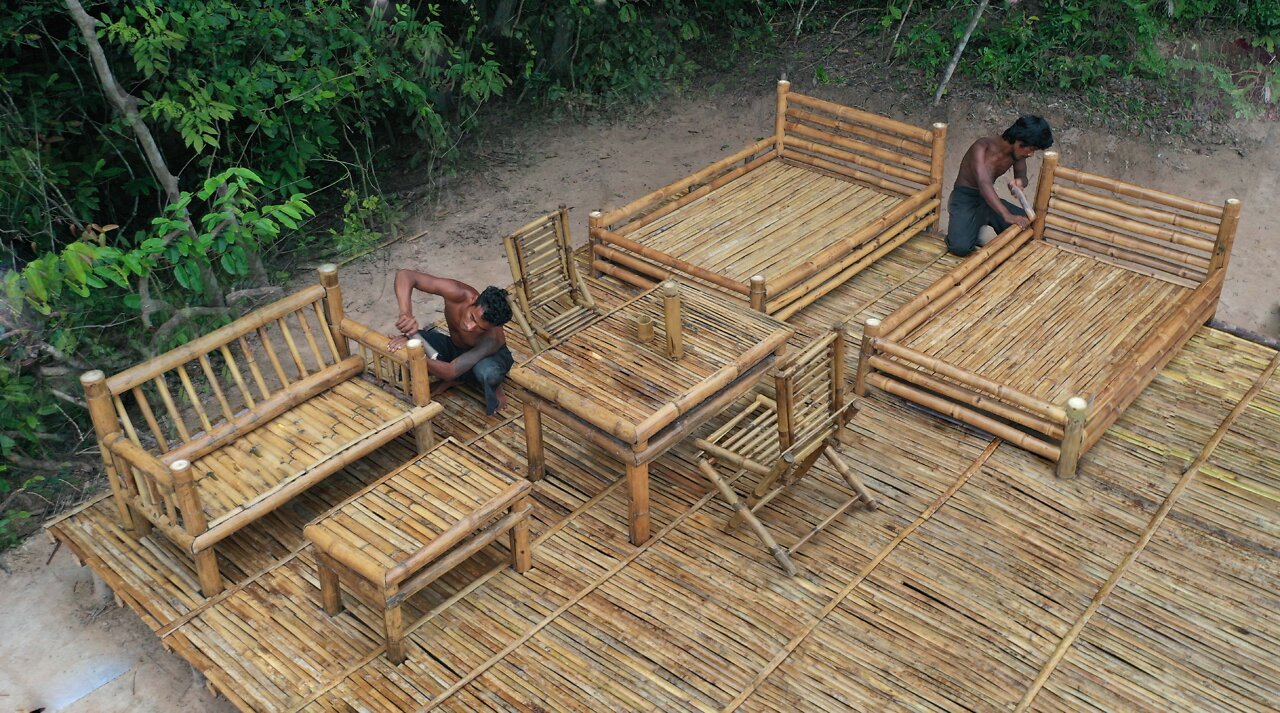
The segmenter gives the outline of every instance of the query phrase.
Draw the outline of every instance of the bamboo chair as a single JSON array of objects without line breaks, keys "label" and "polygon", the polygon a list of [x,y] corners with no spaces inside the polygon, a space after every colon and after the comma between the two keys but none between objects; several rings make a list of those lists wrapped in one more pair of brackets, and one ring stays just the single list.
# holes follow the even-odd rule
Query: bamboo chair
[{"label": "bamboo chair", "polygon": [[503,238],[515,286],[509,298],[515,319],[526,336],[532,351],[537,352],[586,325],[598,316],[598,311],[585,282],[578,273],[573,257],[568,226],[568,209],[562,205],[557,211],[543,216]]},{"label": "bamboo chair", "polygon": [[[797,572],[791,556],[805,543],[860,500],[869,511],[880,505],[857,476],[843,461],[834,447],[836,433],[857,412],[854,402],[846,399],[844,359],[845,327],[840,325],[797,354],[784,360],[775,373],[776,400],[761,395],[709,437],[694,441],[701,450],[698,460],[699,469],[735,511],[730,526],[746,523],[790,577]],[[780,546],[755,513],[804,477],[820,456],[826,458],[853,492],[834,512],[788,547]],[[758,474],[761,479],[746,501],[735,492],[732,482],[746,473]],[[716,466],[728,466],[736,471],[729,479],[722,477]]]}]

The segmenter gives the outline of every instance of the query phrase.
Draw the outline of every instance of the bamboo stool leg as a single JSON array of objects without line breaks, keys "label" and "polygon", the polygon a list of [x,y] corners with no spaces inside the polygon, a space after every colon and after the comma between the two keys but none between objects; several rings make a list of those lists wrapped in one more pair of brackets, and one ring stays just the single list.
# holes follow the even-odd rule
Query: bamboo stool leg
[{"label": "bamboo stool leg", "polygon": [[856,492],[866,508],[873,511],[879,508],[880,503],[863,484],[859,476],[850,469],[835,449],[829,445],[824,447],[823,451],[826,457],[849,486]]},{"label": "bamboo stool leg", "polygon": [[404,629],[402,603],[392,606],[386,606],[384,613],[384,623],[386,638],[386,653],[389,660],[396,665],[403,663],[406,658],[403,645]]},{"label": "bamboo stool leg", "polygon": [[734,517],[746,522],[763,545],[773,556],[788,576],[796,576],[797,570],[785,549],[779,546],[760,521],[748,508],[732,489],[706,460],[699,458],[698,467],[704,475],[718,490],[726,501],[735,511]]},{"label": "bamboo stool leg", "polygon": [[338,573],[328,555],[317,552],[317,564],[322,606],[325,613],[331,617],[340,614],[344,609],[342,600]]},{"label": "bamboo stool leg", "polygon": [[206,597],[213,597],[220,593],[223,588],[215,551],[210,548],[194,554],[196,570],[202,593]]},{"label": "bamboo stool leg", "polygon": [[640,545],[646,542],[650,536],[649,491],[649,480],[648,463],[633,464],[626,463],[626,476],[629,493],[629,528],[630,542],[634,545]]},{"label": "bamboo stool leg", "polygon": [[541,415],[535,406],[526,401],[523,407],[526,434],[527,468],[528,479],[535,482],[541,480],[545,473],[545,455],[543,445],[541,421]]},{"label": "bamboo stool leg", "polygon": [[[509,533],[512,565],[517,573],[525,573],[531,566],[531,552],[529,528],[529,516],[525,515],[512,528]],[[519,511],[531,502],[530,498],[524,497],[519,499],[509,508],[508,513]]]}]

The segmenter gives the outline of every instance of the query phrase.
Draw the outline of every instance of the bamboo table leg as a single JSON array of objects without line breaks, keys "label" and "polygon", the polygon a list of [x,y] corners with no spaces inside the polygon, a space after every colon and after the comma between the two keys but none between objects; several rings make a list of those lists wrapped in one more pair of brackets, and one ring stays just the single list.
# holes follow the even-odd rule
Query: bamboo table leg
[{"label": "bamboo table leg", "polygon": [[[524,573],[531,567],[531,556],[529,526],[529,517],[526,513],[512,528],[509,533],[512,564],[517,573]],[[519,511],[531,502],[531,498],[525,497],[516,501],[508,511],[509,513]]]},{"label": "bamboo table leg", "polygon": [[317,564],[323,611],[330,616],[335,616],[343,611],[343,605],[341,595],[339,577],[337,571],[327,555],[322,553],[317,553]]},{"label": "bamboo table leg", "polygon": [[405,656],[403,643],[404,633],[403,613],[401,603],[393,606],[387,606],[384,612],[384,622],[386,638],[386,655],[392,663],[398,665],[404,662]]},{"label": "bamboo table leg", "polygon": [[527,401],[523,407],[526,435],[528,472],[528,479],[535,482],[541,480],[545,473],[545,457],[542,438],[541,415],[535,406]]},{"label": "bamboo table leg", "polygon": [[644,543],[650,538],[649,493],[649,482],[648,463],[633,464],[626,463],[626,474],[629,493],[629,524],[630,542],[636,546]]}]

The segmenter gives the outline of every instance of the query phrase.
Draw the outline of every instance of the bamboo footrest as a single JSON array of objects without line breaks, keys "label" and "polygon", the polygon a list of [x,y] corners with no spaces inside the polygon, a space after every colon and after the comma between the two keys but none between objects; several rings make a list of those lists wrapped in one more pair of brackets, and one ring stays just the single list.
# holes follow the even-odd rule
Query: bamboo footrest
[{"label": "bamboo footrest", "polygon": [[383,614],[388,659],[397,664],[405,661],[402,606],[407,598],[417,593],[505,533],[509,535],[512,565],[518,573],[526,572],[532,563],[528,519],[532,508],[531,483],[449,438],[430,452],[392,472],[305,528],[304,533],[316,549],[322,604],[330,617],[343,611],[340,583]]}]

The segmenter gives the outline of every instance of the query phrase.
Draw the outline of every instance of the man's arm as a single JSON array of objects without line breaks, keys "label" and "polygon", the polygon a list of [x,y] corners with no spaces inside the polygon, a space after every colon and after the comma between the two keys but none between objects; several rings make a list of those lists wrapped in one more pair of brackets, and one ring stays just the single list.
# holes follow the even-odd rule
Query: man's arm
[{"label": "man's arm", "polygon": [[1027,171],[1027,164],[1026,159],[1017,159],[1013,165],[1014,177],[1013,181],[1019,185],[1019,187],[1025,190],[1028,186]]},{"label": "man's arm", "polygon": [[474,290],[462,282],[402,268],[396,273],[394,288],[399,311],[396,327],[401,333],[410,335],[416,333],[421,326],[413,316],[412,305],[412,295],[414,290],[439,295],[447,301],[464,301],[473,297]]},{"label": "man's arm", "polygon": [[446,381],[456,380],[468,372],[482,359],[495,353],[506,343],[500,328],[489,332],[473,347],[449,362],[432,359],[428,359],[428,372]]},{"label": "man's arm", "polygon": [[[994,189],[994,179],[989,162],[986,156],[987,146],[980,146],[974,157],[974,163],[978,189],[985,202],[1008,223],[1015,224],[1025,228],[1031,223],[1025,216],[1018,216],[1009,211]],[[1022,161],[1022,179],[1025,183],[1025,161]],[[1015,163],[1015,176],[1017,171]]]}]

